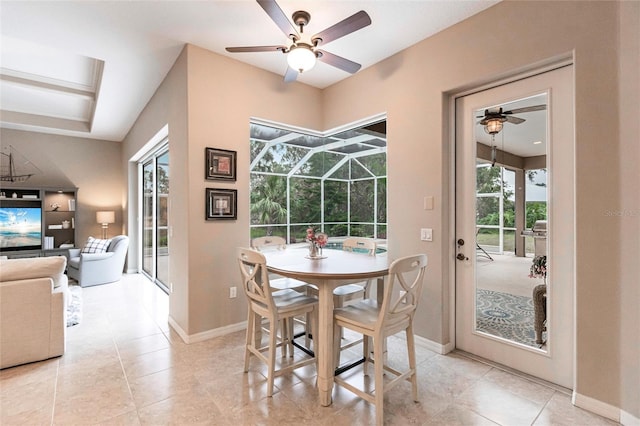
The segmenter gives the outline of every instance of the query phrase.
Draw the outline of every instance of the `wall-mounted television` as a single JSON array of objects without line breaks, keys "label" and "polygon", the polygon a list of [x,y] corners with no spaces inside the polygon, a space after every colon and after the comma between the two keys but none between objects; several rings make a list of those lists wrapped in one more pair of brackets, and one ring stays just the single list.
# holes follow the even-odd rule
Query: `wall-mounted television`
[{"label": "wall-mounted television", "polygon": [[0,251],[42,249],[42,213],[40,207],[12,207],[0,206]]}]

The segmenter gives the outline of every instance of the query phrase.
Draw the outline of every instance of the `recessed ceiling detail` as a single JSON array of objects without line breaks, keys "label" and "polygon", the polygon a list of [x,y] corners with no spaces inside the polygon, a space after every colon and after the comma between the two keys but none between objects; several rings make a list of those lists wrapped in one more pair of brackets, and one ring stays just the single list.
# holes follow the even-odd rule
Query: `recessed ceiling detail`
[{"label": "recessed ceiling detail", "polygon": [[104,62],[94,58],[72,54],[32,43],[7,37],[3,39],[3,46],[0,71],[0,109],[2,126],[26,130],[41,130],[54,129],[88,133],[91,131]]},{"label": "recessed ceiling detail", "polygon": [[[171,69],[186,43],[282,76],[287,66],[287,56],[277,54],[253,53],[236,54],[225,51],[225,46],[251,46],[257,42],[278,45],[285,41],[284,36],[254,1],[1,1],[0,18],[0,127],[5,128],[111,141],[122,141]],[[328,46],[333,55],[357,60],[363,70],[436,33],[492,6],[501,0],[379,1],[276,0],[288,20],[298,10],[310,10],[313,15],[308,34],[329,27],[365,9],[373,24],[332,41]],[[350,73],[319,60],[312,72],[297,73],[297,83],[323,89],[349,77]]]}]

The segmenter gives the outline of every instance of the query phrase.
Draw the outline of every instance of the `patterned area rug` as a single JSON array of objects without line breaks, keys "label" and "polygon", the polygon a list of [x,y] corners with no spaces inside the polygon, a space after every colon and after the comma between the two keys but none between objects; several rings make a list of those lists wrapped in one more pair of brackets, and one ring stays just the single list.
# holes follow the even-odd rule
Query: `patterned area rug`
[{"label": "patterned area rug", "polygon": [[[484,332],[533,347],[540,347],[535,343],[534,320],[534,308],[532,298],[487,290],[477,289],[476,317],[478,330]],[[542,340],[546,340],[545,332]]]},{"label": "patterned area rug", "polygon": [[79,324],[82,318],[82,287],[78,285],[69,285],[69,288],[72,300],[71,299],[71,304],[67,308],[67,327],[73,326]]}]

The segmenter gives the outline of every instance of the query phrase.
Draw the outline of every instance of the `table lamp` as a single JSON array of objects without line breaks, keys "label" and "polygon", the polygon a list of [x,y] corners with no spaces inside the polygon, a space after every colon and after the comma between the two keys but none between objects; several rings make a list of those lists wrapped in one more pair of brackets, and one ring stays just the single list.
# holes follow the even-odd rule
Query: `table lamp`
[{"label": "table lamp", "polygon": [[96,218],[98,223],[102,224],[102,238],[105,239],[107,238],[107,232],[109,223],[115,223],[115,211],[98,211],[96,214]]}]

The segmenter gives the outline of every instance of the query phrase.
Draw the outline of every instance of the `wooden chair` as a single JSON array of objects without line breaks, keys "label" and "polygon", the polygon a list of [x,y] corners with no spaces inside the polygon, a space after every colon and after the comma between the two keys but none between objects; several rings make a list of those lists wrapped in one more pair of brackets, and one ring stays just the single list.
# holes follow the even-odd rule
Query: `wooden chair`
[{"label": "wooden chair", "polygon": [[[355,300],[360,300],[369,296],[370,290],[370,281],[352,284],[339,287],[334,290],[334,308],[338,308],[343,307]],[[377,244],[374,239],[361,237],[349,237],[342,242],[342,250],[361,253],[366,255],[375,256],[377,251]],[[364,340],[361,338],[342,344],[339,349],[336,346],[335,359],[335,365],[340,368],[340,356],[342,351],[360,343]],[[344,337],[342,328],[340,331],[340,344]]]},{"label": "wooden chair", "polygon": [[[342,296],[340,302],[340,306],[334,305],[337,307],[342,307],[347,302],[354,299],[360,299],[364,297],[368,297],[370,288],[368,281],[362,283],[346,285],[338,288],[334,291],[334,295]],[[376,256],[377,244],[374,239],[358,237],[349,237],[343,241],[342,246],[343,250],[353,252],[358,252],[372,256]]]},{"label": "wooden chair", "polygon": [[[273,289],[278,290],[285,290],[290,289],[305,294],[309,293],[308,284],[305,282],[291,278],[279,276],[275,274],[270,274],[270,284]],[[254,249],[259,251],[278,250],[285,250],[287,246],[285,238],[278,236],[265,236],[252,239],[251,244]],[[307,326],[305,318],[295,318],[290,321],[285,321],[283,325],[286,328],[292,330],[295,322],[301,324],[304,329],[305,345],[308,349],[310,345],[310,331]],[[282,349],[284,355],[288,346],[283,346]],[[283,329],[283,335],[285,333]]]},{"label": "wooden chair", "polygon": [[[350,284],[338,287],[334,291],[334,308],[339,308],[347,305],[355,300],[360,300],[366,296],[368,296],[369,282]],[[358,237],[349,237],[342,242],[342,249],[346,251],[359,252],[365,255],[376,255],[377,245],[374,239]],[[340,355],[341,351],[360,343],[363,339],[357,339],[335,348],[335,365],[339,367],[340,361]],[[308,293],[314,296],[318,297],[318,288],[310,284]],[[344,337],[341,329],[340,339]]]},{"label": "wooden chair", "polygon": [[[270,283],[264,255],[254,250],[247,248],[237,248],[237,258],[241,274],[244,291],[248,302],[248,316],[245,349],[245,356],[244,371],[248,372],[251,355],[255,356],[267,365],[267,396],[273,396],[274,378],[299,368],[316,362],[315,358],[306,356],[298,361],[292,361],[287,365],[276,370],[275,350],[279,345],[291,345],[291,355],[293,357],[292,334],[283,335],[282,341],[278,342],[277,335],[277,328],[281,320],[290,320],[296,316],[309,314],[312,330],[316,328],[318,299],[289,289],[273,291]],[[261,346],[261,342],[257,334],[263,317],[269,321],[269,339],[267,346]]]},{"label": "wooden chair", "polygon": [[[266,236],[264,237],[258,237],[252,240],[251,244],[254,249],[259,251],[272,250],[285,250],[287,245],[285,238],[278,236]],[[306,292],[308,284],[302,281],[284,277],[278,277],[276,278],[272,273],[270,283],[272,288],[279,290],[292,289],[301,292]]]},{"label": "wooden chair", "polygon": [[[336,383],[376,406],[376,424],[383,425],[383,395],[403,380],[411,381],[413,401],[417,401],[417,386],[415,344],[412,325],[416,308],[421,296],[424,276],[427,264],[427,255],[421,254],[397,259],[390,266],[388,280],[384,290],[384,300],[379,304],[375,299],[366,299],[334,310],[334,344],[338,345],[341,328],[345,327],[365,335],[373,340],[374,368],[375,372],[374,391],[369,393],[352,385],[338,376],[334,378]],[[385,338],[403,331],[406,333],[407,350],[409,369],[403,372],[398,371],[384,364],[383,354]],[[364,339],[363,347],[364,365],[364,373],[367,374],[368,363],[372,361],[369,350],[369,339]],[[384,384],[383,377],[385,372],[394,376],[392,380]],[[401,297],[399,291],[405,292]]]}]

